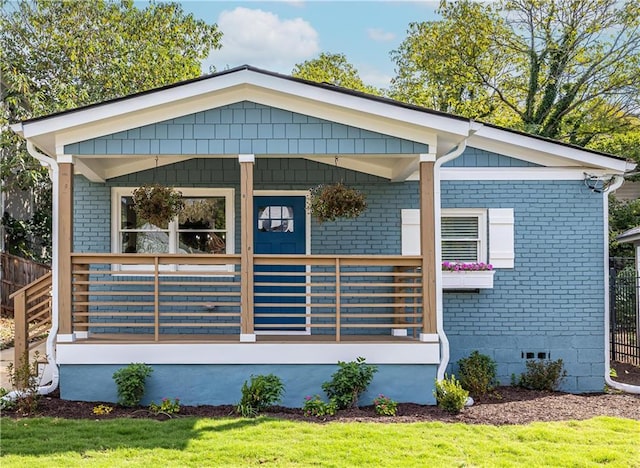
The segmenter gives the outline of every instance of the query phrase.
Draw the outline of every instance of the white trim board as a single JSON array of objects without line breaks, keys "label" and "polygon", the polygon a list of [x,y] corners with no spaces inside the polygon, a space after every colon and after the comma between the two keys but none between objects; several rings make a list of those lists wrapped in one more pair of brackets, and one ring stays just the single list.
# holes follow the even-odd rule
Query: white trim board
[{"label": "white trim board", "polygon": [[479,180],[584,180],[586,171],[592,175],[602,176],[606,174],[605,171],[596,169],[588,170],[581,168],[517,168],[495,167],[483,167],[481,168],[441,168],[441,180],[447,180],[451,181],[458,180],[468,181]]},{"label": "white trim board", "polygon": [[362,355],[370,364],[439,364],[439,343],[435,340],[430,342],[388,343],[289,343],[285,344],[273,343],[219,343],[197,344],[172,343],[158,344],[94,344],[77,342],[72,344],[57,343],[57,363],[63,365],[77,364],[92,365],[127,364],[134,362],[144,362],[148,364],[328,364],[334,365],[339,361],[351,361]]}]

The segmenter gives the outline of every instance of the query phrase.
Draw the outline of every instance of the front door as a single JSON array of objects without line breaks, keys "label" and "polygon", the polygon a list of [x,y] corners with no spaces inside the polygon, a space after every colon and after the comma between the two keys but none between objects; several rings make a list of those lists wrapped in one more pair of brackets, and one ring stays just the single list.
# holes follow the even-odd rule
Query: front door
[{"label": "front door", "polygon": [[[254,269],[254,302],[255,330],[274,333],[306,331],[305,304],[305,267],[284,265],[256,265]],[[254,254],[306,254],[306,216],[304,196],[255,196],[254,201]]]}]

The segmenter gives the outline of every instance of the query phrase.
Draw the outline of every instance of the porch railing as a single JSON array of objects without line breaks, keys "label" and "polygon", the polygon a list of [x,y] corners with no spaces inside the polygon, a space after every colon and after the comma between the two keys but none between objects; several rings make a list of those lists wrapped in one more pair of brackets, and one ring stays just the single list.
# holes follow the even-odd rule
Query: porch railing
[{"label": "porch railing", "polygon": [[10,297],[14,302],[14,317],[15,325],[14,348],[14,361],[17,365],[24,359],[27,352],[39,344],[38,337],[44,337],[51,327],[52,321],[52,273],[49,272],[15,292]]},{"label": "porch railing", "polygon": [[[147,334],[157,342],[162,335],[232,335],[241,333],[241,276],[239,255],[72,254],[73,295],[72,295],[74,332]],[[343,335],[391,334],[391,330],[407,330],[415,337],[422,327],[422,276],[420,271],[421,259],[417,257],[386,256],[265,255],[254,255],[254,276],[253,309],[249,315],[257,333],[294,333],[326,336],[328,340],[341,341]]]}]

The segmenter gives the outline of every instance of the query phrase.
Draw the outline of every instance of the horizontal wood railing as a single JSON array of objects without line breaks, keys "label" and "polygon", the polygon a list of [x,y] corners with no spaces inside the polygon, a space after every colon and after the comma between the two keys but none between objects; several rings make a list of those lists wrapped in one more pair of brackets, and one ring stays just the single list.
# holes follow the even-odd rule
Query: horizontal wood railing
[{"label": "horizontal wood railing", "polygon": [[52,274],[50,271],[28,285],[11,294],[10,298],[14,301],[15,334],[14,339],[14,361],[18,366],[25,357],[29,350],[38,345],[39,340],[36,338],[42,337],[48,332],[52,324]]},{"label": "horizontal wood railing", "polygon": [[[73,325],[76,332],[128,333],[151,334],[156,342],[164,334],[240,334],[240,300],[241,276],[239,255],[72,254],[73,296]],[[415,336],[423,322],[421,259],[417,257],[385,256],[275,255],[258,254],[254,256],[254,309],[252,315],[257,333],[279,330],[325,335],[328,341],[341,341],[342,334],[389,334],[392,329],[413,330]]]}]

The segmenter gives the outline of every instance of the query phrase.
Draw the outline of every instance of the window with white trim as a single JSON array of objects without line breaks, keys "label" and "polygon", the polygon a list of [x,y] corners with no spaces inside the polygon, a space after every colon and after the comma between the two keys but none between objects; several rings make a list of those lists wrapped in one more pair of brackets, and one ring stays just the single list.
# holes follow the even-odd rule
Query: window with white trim
[{"label": "window with white trim", "polygon": [[145,253],[222,254],[234,252],[233,217],[233,189],[177,188],[182,192],[185,208],[180,216],[175,218],[165,226],[157,226],[139,217],[133,208],[132,195],[134,188],[128,187],[117,187],[112,189],[112,252],[117,253]]},{"label": "window with white trim", "polygon": [[486,262],[487,254],[487,220],[486,209],[443,209],[441,217],[441,238],[442,260],[445,261],[465,263]]},{"label": "window with white trim", "polygon": [[[514,208],[468,209],[441,209],[441,237],[442,257],[443,261],[478,262],[491,263],[494,268],[514,268],[515,262],[515,223]],[[402,255],[420,255],[420,209],[401,209],[401,235]]]}]

